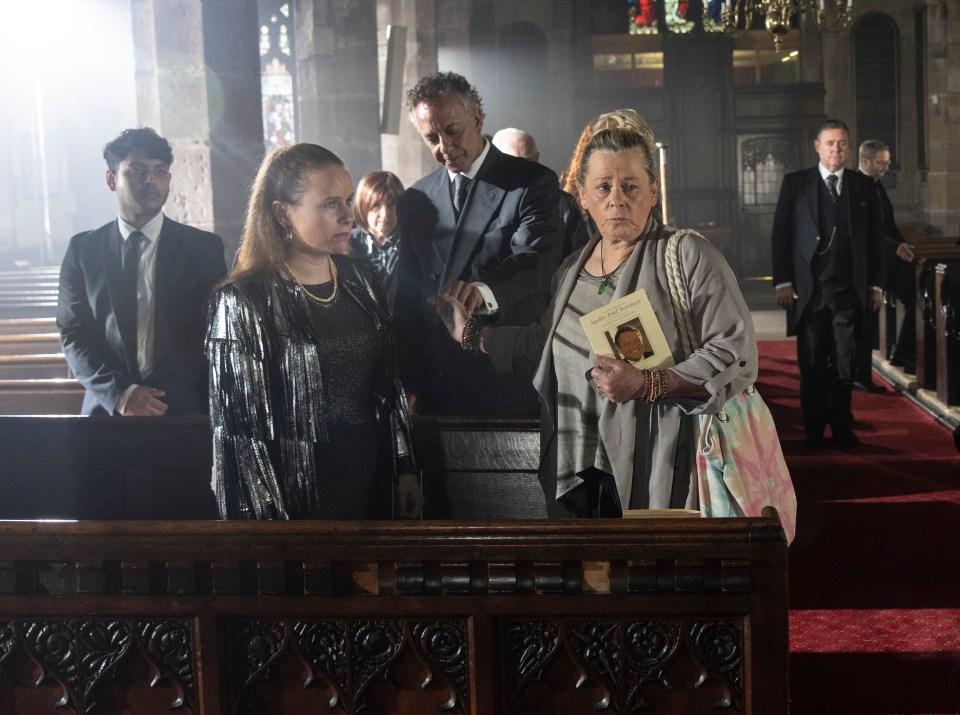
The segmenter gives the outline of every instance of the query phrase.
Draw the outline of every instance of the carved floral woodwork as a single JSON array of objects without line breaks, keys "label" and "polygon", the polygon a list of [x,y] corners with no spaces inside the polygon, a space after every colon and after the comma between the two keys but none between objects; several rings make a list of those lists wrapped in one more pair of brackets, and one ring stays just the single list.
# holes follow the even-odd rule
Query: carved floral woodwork
[{"label": "carved floral woodwork", "polygon": [[85,522],[74,524],[0,523],[0,713],[213,713],[404,713],[525,714],[722,712],[785,715],[787,703],[786,548],[780,524],[769,518],[733,520],[671,519],[552,522],[291,523]]},{"label": "carved floral woodwork", "polygon": [[109,679],[121,677],[119,670],[135,658],[146,661],[151,680],[146,683],[127,683],[131,687],[156,687],[161,681],[171,686],[176,694],[167,704],[167,708],[194,711],[192,703],[194,660],[190,620],[66,619],[7,620],[0,629],[0,683],[9,688],[16,666],[25,666],[39,673],[32,682],[33,687],[47,686],[51,695],[50,706],[80,713],[98,712],[111,704],[105,692]]}]

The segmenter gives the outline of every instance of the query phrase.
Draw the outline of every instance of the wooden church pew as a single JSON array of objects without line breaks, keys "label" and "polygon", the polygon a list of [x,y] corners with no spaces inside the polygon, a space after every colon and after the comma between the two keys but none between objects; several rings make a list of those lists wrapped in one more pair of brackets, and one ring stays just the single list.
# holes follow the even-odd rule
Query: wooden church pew
[{"label": "wooden church pew", "polygon": [[0,334],[0,355],[52,354],[60,352],[60,340],[58,332],[50,333],[36,333]]},{"label": "wooden church pew", "polygon": [[70,372],[69,367],[62,353],[53,354],[13,355],[0,355],[0,380],[34,379],[51,378],[70,378]]},{"label": "wooden church pew", "polygon": [[951,264],[960,262],[960,245],[917,255],[916,263],[917,289],[916,316],[916,371],[917,386],[922,389],[935,390],[937,373],[936,346],[936,266],[941,263]]},{"label": "wooden church pew", "polygon": [[941,263],[936,267],[935,289],[936,301],[935,305],[936,323],[936,389],[937,397],[944,405],[960,405],[960,265],[950,265]]},{"label": "wooden church pew", "polygon": [[18,415],[22,416],[37,415],[79,415],[83,398],[83,388],[75,378],[41,378],[39,379],[0,379],[0,415]]},{"label": "wooden church pew", "polygon": [[788,708],[787,548],[776,516],[762,518],[375,522],[140,522],[0,523],[0,699],[16,713],[57,713],[57,703],[68,703],[71,712],[113,711],[202,713],[360,711],[403,713],[450,711],[478,715],[536,712],[569,715],[591,712],[707,713],[721,710],[752,715],[786,715]]},{"label": "wooden church pew", "polygon": [[32,334],[41,333],[53,333],[57,332],[55,318],[49,317],[47,318],[16,318],[0,319],[0,335]]}]

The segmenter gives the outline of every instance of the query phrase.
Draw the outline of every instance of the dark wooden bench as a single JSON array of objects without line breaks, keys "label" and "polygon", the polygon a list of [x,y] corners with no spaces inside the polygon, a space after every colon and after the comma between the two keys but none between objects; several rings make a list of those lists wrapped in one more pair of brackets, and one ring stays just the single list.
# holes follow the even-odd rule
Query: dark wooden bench
[{"label": "dark wooden bench", "polygon": [[[210,489],[212,461],[212,437],[207,417],[145,418],[10,416],[0,418],[0,447],[5,473],[0,519],[27,518],[124,519],[216,519],[217,511]],[[488,519],[545,518],[545,501],[537,477],[540,437],[536,420],[425,418],[417,420],[415,433],[425,492],[429,494],[424,511],[425,518]],[[70,393],[72,411],[59,414],[78,414],[82,392]],[[39,398],[37,393],[24,395],[23,408],[35,407]],[[4,382],[0,380],[0,406],[4,405]],[[33,414],[22,410],[14,415]]]},{"label": "dark wooden bench", "polygon": [[938,399],[945,405],[960,405],[960,265],[941,264],[936,267],[935,289],[936,301],[935,305],[936,321],[936,390]]},{"label": "dark wooden bench", "polygon": [[777,518],[766,518],[419,522],[162,522],[0,523],[0,701],[15,713],[99,712],[276,713],[341,712],[425,713],[446,711],[479,715],[538,712],[566,715],[595,712],[706,713],[721,710],[754,715],[785,715],[788,711],[787,548]]},{"label": "dark wooden bench", "polygon": [[425,518],[509,519],[514,518],[545,518],[547,514],[542,490],[538,480],[539,454],[539,420],[535,418],[495,419],[491,418],[420,417],[416,419],[415,440],[426,490],[431,495],[425,507]]}]

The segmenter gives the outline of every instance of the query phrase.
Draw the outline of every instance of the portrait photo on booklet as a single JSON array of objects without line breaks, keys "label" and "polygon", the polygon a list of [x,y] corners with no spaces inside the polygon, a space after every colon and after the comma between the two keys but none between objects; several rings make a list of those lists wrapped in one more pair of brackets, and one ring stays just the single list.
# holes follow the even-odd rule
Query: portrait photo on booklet
[{"label": "portrait photo on booklet", "polygon": [[596,354],[624,360],[635,366],[643,369],[664,368],[674,366],[674,360],[660,325],[644,290],[640,289],[583,316],[579,319],[592,348]]}]

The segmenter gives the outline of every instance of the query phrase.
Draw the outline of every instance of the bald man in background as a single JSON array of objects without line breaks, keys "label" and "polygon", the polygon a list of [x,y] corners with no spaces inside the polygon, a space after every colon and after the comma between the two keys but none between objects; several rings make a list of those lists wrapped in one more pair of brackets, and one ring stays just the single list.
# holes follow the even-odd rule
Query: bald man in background
[{"label": "bald man in background", "polygon": [[[589,238],[576,198],[562,190],[557,204],[562,225],[563,252],[564,256],[583,247]],[[515,128],[505,128],[498,131],[492,138],[492,144],[504,153],[539,163],[540,153],[534,137],[526,131]]]},{"label": "bald man in background", "polygon": [[534,138],[528,132],[514,128],[505,128],[500,130],[494,135],[492,140],[494,145],[503,152],[531,161],[539,162],[540,153]]}]

